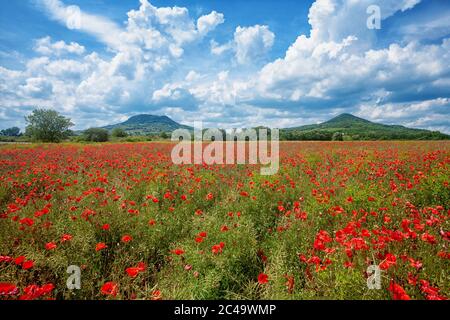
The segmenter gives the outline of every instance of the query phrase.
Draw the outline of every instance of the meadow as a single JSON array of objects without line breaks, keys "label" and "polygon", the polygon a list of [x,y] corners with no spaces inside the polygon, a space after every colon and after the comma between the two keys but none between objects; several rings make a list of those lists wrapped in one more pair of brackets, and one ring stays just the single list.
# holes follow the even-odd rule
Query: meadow
[{"label": "meadow", "polygon": [[[353,299],[446,299],[450,294],[450,185],[450,142],[434,141],[374,142],[281,142],[280,147],[280,171],[274,176],[262,176],[256,165],[174,165],[169,157],[173,144],[156,142],[136,143],[0,145],[0,299]],[[72,290],[67,288],[67,267],[79,265],[81,272],[81,288]],[[368,289],[368,267],[378,265],[381,275],[381,289]]]}]

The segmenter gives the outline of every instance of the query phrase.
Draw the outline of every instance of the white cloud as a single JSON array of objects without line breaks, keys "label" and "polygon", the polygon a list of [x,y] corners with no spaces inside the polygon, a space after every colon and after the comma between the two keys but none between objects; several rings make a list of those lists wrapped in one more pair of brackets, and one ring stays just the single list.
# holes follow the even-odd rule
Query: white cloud
[{"label": "white cloud", "polygon": [[[100,16],[86,13],[80,10],[80,8],[76,6],[68,6],[59,0],[38,0],[39,2],[49,14],[51,18],[67,26],[71,25],[73,18],[78,19],[76,28],[81,31],[89,33],[95,36],[104,43],[113,48],[119,48],[122,44],[119,36],[121,32],[120,27],[110,20]],[[72,16],[76,13],[80,13],[80,15],[76,17]]]},{"label": "white cloud", "polygon": [[214,40],[211,40],[210,44],[211,48],[211,53],[215,55],[220,55],[229,50],[233,49],[233,42],[231,42],[221,45]]},{"label": "white cloud", "polygon": [[220,46],[215,40],[210,41],[211,51],[214,55],[220,55],[227,51],[232,50],[234,51],[236,60],[239,64],[247,64],[256,60],[264,56],[272,47],[274,43],[275,37],[274,33],[270,31],[269,27],[265,25],[253,25],[255,26],[245,27],[238,26],[235,31],[233,40]]},{"label": "white cloud", "polygon": [[236,45],[236,56],[238,63],[243,64],[248,63],[252,59],[258,57],[262,55],[270,49],[274,43],[275,35],[270,31],[268,26],[255,25],[251,27],[237,27],[235,33],[234,37]]},{"label": "white cloud", "polygon": [[[28,60],[22,71],[14,71],[0,67],[0,115],[8,119],[23,118],[23,112],[35,106],[49,107],[64,111],[80,128],[123,120],[123,115],[132,112],[166,113],[179,120],[203,119],[207,124],[234,125],[269,125],[290,126],[327,120],[331,113],[350,112],[381,122],[392,122],[431,128],[450,128],[448,119],[450,83],[450,39],[445,39],[440,43],[424,44],[414,40],[418,30],[407,27],[400,31],[406,37],[381,46],[377,43],[377,32],[366,28],[366,8],[373,1],[316,0],[309,12],[310,33],[298,36],[282,57],[268,63],[266,59],[275,42],[275,35],[266,24],[236,28],[231,40],[222,44],[210,39],[210,52],[204,49],[207,35],[225,20],[222,14],[214,11],[197,19],[192,18],[186,8],[175,7],[159,8],[144,0],[140,0],[139,8],[129,11],[124,25],[119,25],[106,18],[80,11],[81,18],[80,31],[96,37],[108,48],[108,55],[103,56],[95,52],[87,53],[83,45],[73,42],[55,41],[49,37],[38,39],[35,44],[36,57]],[[73,8],[58,0],[40,0],[52,19],[67,25]],[[384,20],[400,12],[409,10],[418,4],[417,0],[383,0],[378,2]],[[446,22],[420,21],[431,30],[439,28],[445,36]]]},{"label": "white cloud", "polygon": [[85,53],[85,47],[75,42],[71,42],[70,45],[63,41],[52,42],[50,37],[48,36],[37,40],[34,49],[35,51],[43,55],[48,55],[48,56],[52,55],[59,56],[66,54],[72,54],[81,55]]},{"label": "white cloud", "polygon": [[201,34],[205,34],[213,30],[220,24],[224,23],[224,15],[213,10],[210,14],[202,16],[197,20],[197,28],[200,33]]}]

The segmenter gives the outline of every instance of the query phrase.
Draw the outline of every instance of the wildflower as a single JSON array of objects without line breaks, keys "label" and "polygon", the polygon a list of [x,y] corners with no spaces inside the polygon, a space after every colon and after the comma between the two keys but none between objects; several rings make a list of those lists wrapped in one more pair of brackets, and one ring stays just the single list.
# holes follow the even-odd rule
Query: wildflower
[{"label": "wildflower", "polygon": [[15,257],[14,262],[16,265],[20,265],[25,261],[26,257],[24,256],[20,256],[16,258]]},{"label": "wildflower", "polygon": [[54,242],[50,242],[45,245],[45,249],[49,251],[52,250],[56,249],[57,247],[57,246]]},{"label": "wildflower", "polygon": [[268,283],[268,275],[263,273],[260,273],[258,276],[258,283],[260,284],[264,284]]},{"label": "wildflower", "polygon": [[30,260],[26,260],[28,261],[24,261],[22,265],[22,268],[25,270],[31,269],[34,265],[34,261]]},{"label": "wildflower", "polygon": [[18,289],[14,284],[10,283],[0,282],[0,296],[3,295],[15,295],[17,294],[19,290]]},{"label": "wildflower", "polygon": [[176,255],[182,255],[186,252],[185,251],[179,248],[172,250],[171,252]]},{"label": "wildflower", "polygon": [[114,282],[106,282],[101,288],[101,293],[104,295],[116,296],[118,291],[118,285]]},{"label": "wildflower", "polygon": [[159,290],[154,290],[151,295],[151,300],[161,300],[162,298],[161,291]]},{"label": "wildflower", "polygon": [[98,251],[102,250],[108,247],[105,243],[101,242],[102,243],[98,243],[96,246],[95,250]]},{"label": "wildflower", "polygon": [[131,277],[133,278],[137,276],[140,271],[140,269],[136,267],[130,267],[126,269],[126,273]]},{"label": "wildflower", "polygon": [[409,300],[411,299],[404,289],[398,284],[397,284],[392,281],[391,281],[389,286],[389,290],[393,295],[393,299],[396,300]]},{"label": "wildflower", "polygon": [[384,260],[379,266],[381,270],[386,270],[390,268],[392,266],[396,264],[396,256],[388,252]]},{"label": "wildflower", "polygon": [[63,243],[64,242],[69,241],[73,238],[72,235],[68,234],[64,234],[61,238],[61,242]]},{"label": "wildflower", "polygon": [[200,243],[202,243],[204,239],[201,237],[196,237],[195,240],[195,242]]},{"label": "wildflower", "polygon": [[217,245],[213,245],[212,248],[212,252],[213,254],[217,254],[222,253],[223,249],[225,245],[223,242],[219,242],[221,243]]},{"label": "wildflower", "polygon": [[129,235],[124,235],[121,239],[121,240],[123,243],[127,243],[131,241],[132,239],[133,238]]}]

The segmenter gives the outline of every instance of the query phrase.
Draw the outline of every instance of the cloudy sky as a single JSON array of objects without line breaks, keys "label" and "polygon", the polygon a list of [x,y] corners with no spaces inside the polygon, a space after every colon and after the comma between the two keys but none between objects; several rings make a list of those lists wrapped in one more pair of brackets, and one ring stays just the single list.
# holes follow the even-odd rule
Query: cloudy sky
[{"label": "cloudy sky", "polygon": [[[70,117],[78,129],[115,123],[139,113],[167,115],[180,122],[191,125],[194,120],[203,120],[206,126],[235,127],[261,125],[284,127],[321,122],[345,111],[375,121],[450,132],[450,1],[432,0],[319,0],[315,1],[225,0],[21,0],[3,1],[0,16],[0,129],[15,125],[24,128],[24,116],[36,107],[52,108]],[[366,20],[373,22],[369,5],[377,4],[381,14],[380,29],[368,28]]]}]

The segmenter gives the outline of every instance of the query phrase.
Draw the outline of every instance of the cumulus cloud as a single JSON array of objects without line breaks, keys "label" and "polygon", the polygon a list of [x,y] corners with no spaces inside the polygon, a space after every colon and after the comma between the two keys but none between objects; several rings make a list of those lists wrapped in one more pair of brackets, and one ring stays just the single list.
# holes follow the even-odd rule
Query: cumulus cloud
[{"label": "cumulus cloud", "polygon": [[215,11],[214,11],[210,13],[210,14],[202,16],[197,20],[197,28],[200,34],[205,34],[213,30],[220,24],[224,23],[224,15]]},{"label": "cumulus cloud", "polygon": [[[108,55],[88,51],[82,44],[47,37],[35,40],[34,49],[37,55],[27,61],[22,70],[10,70],[0,66],[0,118],[17,126],[17,119],[23,119],[23,113],[35,106],[55,108],[71,116],[79,128],[110,123],[123,120],[125,114],[137,112],[163,113],[188,123],[195,119],[203,119],[207,125],[267,125],[290,126],[318,122],[340,112],[351,112],[372,120],[442,130],[450,133],[449,111],[450,73],[450,43],[446,21],[429,19],[420,22],[430,34],[439,29],[440,41],[423,42],[416,35],[419,31],[409,25],[398,31],[398,38],[380,45],[377,31],[366,28],[367,8],[373,1],[316,0],[309,10],[308,20],[311,27],[309,34],[300,34],[280,58],[267,62],[268,54],[275,43],[275,35],[268,25],[237,26],[231,40],[220,44],[207,36],[226,20],[223,14],[214,11],[194,19],[185,7],[156,7],[147,0],[140,0],[139,7],[128,12],[124,23],[120,25],[104,17],[85,12],[78,7],[68,6],[59,0],[38,0],[51,19],[95,37],[106,47]],[[383,22],[400,13],[413,9],[421,1],[415,0],[381,0],[377,2],[381,9]],[[81,24],[73,26],[73,13],[79,13]],[[207,40],[210,45],[210,53],[204,46]]]},{"label": "cumulus cloud", "polygon": [[[407,109],[419,99],[433,100],[442,97],[448,97],[450,66],[447,62],[450,57],[450,39],[445,39],[439,44],[422,44],[414,40],[404,45],[393,43],[386,48],[373,49],[372,43],[373,31],[366,28],[364,23],[354,16],[356,11],[364,12],[369,2],[346,2],[345,6],[341,1],[325,0],[318,0],[312,6],[309,13],[309,21],[311,25],[310,36],[300,35],[287,51],[285,56],[266,65],[261,70],[256,81],[255,104],[260,100],[269,100],[288,110],[295,106],[309,110],[326,106],[328,113],[331,107],[346,111],[358,111],[360,115],[372,118],[374,114],[368,112],[371,106],[380,110],[377,104],[402,103],[402,105],[391,104],[390,109],[402,108],[413,112],[414,108]],[[412,8],[419,1],[382,1],[381,6],[385,18],[393,15],[398,11],[404,11]],[[366,20],[367,15],[359,14]],[[396,117],[401,120],[406,118]]]},{"label": "cumulus cloud", "polygon": [[237,27],[234,37],[236,45],[236,58],[239,64],[244,64],[248,62],[252,59],[258,57],[268,51],[272,46],[274,42],[275,36],[270,30],[268,26],[255,25],[251,27]]},{"label": "cumulus cloud", "polygon": [[[186,8],[174,7],[156,7],[146,0],[141,0],[138,9],[129,11],[124,25],[120,26],[104,17],[84,12],[79,7],[68,6],[59,0],[39,0],[41,7],[48,13],[49,17],[69,27],[74,13],[79,15],[79,24],[75,24],[76,30],[95,36],[112,53],[112,57],[102,57],[97,52],[87,53],[82,45],[74,42],[54,41],[48,36],[35,41],[34,49],[40,56],[29,60],[22,71],[13,71],[2,67],[1,96],[1,110],[17,108],[48,107],[63,111],[77,119],[89,119],[86,114],[102,111],[106,114],[114,114],[113,118],[102,117],[98,122],[105,124],[123,116],[122,113],[145,111],[152,112],[147,108],[176,107],[194,108],[198,104],[187,88],[178,88],[173,84],[164,89],[164,84],[184,55],[186,47],[200,41],[220,24],[224,22],[224,15],[215,11],[193,20]],[[192,82],[198,75],[193,72],[186,78]],[[80,126],[89,126],[81,122]]]},{"label": "cumulus cloud", "polygon": [[44,55],[51,55],[60,56],[66,54],[71,54],[82,55],[85,51],[85,47],[75,42],[67,43],[63,41],[52,42],[50,37],[48,36],[37,40],[34,49],[37,53]]},{"label": "cumulus cloud", "polygon": [[275,37],[274,33],[270,31],[269,27],[265,25],[253,25],[255,26],[245,27],[238,26],[235,31],[233,40],[220,46],[215,40],[211,40],[211,52],[216,55],[220,55],[229,50],[234,50],[236,61],[240,64],[246,64],[262,57],[270,50],[274,43]]}]

